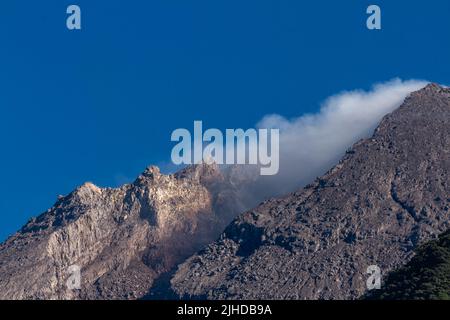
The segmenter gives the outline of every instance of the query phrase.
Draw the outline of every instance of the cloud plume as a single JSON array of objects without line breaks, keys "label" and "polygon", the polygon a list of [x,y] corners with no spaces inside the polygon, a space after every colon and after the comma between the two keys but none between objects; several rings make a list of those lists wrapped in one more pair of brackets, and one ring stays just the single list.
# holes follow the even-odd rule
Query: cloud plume
[{"label": "cloud plume", "polygon": [[292,119],[287,119],[277,114],[267,115],[257,124],[258,128],[280,128],[280,170],[277,176],[261,179],[264,186],[263,189],[271,195],[282,194],[303,186],[323,174],[335,164],[352,144],[363,138],[370,137],[383,116],[391,112],[401,105],[407,95],[425,86],[428,82],[417,80],[402,81],[398,78],[387,82],[376,84],[368,91],[358,90],[346,91],[330,97],[323,103],[319,112],[315,114],[308,114]]}]

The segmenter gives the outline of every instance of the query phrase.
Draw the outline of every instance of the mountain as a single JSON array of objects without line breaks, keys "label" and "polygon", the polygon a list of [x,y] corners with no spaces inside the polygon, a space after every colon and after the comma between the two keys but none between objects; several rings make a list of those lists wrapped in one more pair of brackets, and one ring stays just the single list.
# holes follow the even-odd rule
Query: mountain
[{"label": "mountain", "polygon": [[[280,198],[273,198],[246,212],[260,201],[252,191],[262,188],[253,172],[240,166],[221,168],[213,164],[192,165],[172,175],[162,175],[157,167],[149,167],[132,183],[116,188],[100,188],[91,183],[84,184],[66,196],[60,196],[52,208],[30,221],[20,230],[0,245],[0,299],[141,299],[152,298],[263,299],[352,299],[361,297],[366,291],[367,267],[377,264],[384,277],[409,262],[418,246],[450,228],[450,89],[431,84],[407,97],[402,106],[392,113],[384,117],[371,138],[356,143],[335,167],[303,189]],[[73,288],[79,271],[81,283]]]},{"label": "mountain", "polygon": [[442,300],[450,300],[450,229],[439,236],[437,240],[430,241],[421,246],[416,250],[416,254],[406,265],[395,271],[389,274],[381,290],[376,290],[370,291],[366,297],[367,299],[406,300]]},{"label": "mountain", "polygon": [[355,299],[366,293],[367,267],[376,264],[384,275],[409,261],[420,244],[436,237],[450,227],[450,90],[431,83],[425,88],[411,94],[397,110],[384,117],[371,138],[356,143],[338,164],[327,173],[303,189],[281,198],[272,199],[237,217],[217,240],[181,264],[168,283],[166,290],[179,298],[236,299]]},{"label": "mountain", "polygon": [[[215,239],[237,214],[250,207],[252,200],[247,199],[240,188],[245,186],[245,180],[237,167],[222,172],[215,164],[188,167],[173,175],[162,175],[157,167],[149,167],[134,182],[115,189],[98,187],[90,183],[84,184],[67,196],[61,196],[52,208],[38,217],[32,219],[18,232],[0,246],[0,299],[137,299],[147,294],[155,279],[167,272],[187,257]],[[66,284],[75,269],[73,265],[81,269],[81,290],[70,289]]]}]

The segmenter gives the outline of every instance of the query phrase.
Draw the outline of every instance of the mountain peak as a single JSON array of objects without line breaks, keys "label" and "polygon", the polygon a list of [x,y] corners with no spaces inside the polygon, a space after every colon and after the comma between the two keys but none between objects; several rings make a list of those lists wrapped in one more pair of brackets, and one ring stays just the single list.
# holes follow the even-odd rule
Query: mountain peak
[{"label": "mountain peak", "polygon": [[86,182],[78,189],[83,190],[89,190],[97,193],[101,193],[101,188],[100,188],[92,183],[90,182]]},{"label": "mountain peak", "polygon": [[424,90],[433,91],[440,91],[445,89],[445,87],[440,85],[437,83],[432,82],[430,83],[424,87]]},{"label": "mountain peak", "polygon": [[214,162],[208,163],[202,163],[188,166],[174,174],[177,179],[181,179],[185,178],[208,182],[215,179],[222,180],[223,176],[218,164]]},{"label": "mountain peak", "polygon": [[[185,258],[216,238],[225,227],[237,214],[250,207],[246,199],[241,199],[234,185],[224,180],[218,164],[200,164],[187,167],[173,175],[163,175],[157,166],[149,166],[133,183],[117,188],[100,188],[89,182],[78,187],[66,197],[60,197],[54,206],[36,218],[31,220],[20,230],[0,246],[0,299],[74,299],[139,298],[144,296],[158,277],[171,269]],[[66,284],[68,268],[74,265],[80,266],[83,277],[82,291],[67,290]]]},{"label": "mountain peak", "polygon": [[[385,274],[411,258],[414,249],[423,241],[431,239],[449,227],[450,181],[450,89],[433,83],[411,94],[400,108],[383,118],[372,138],[358,142],[336,167],[310,186],[281,198],[266,201],[250,211],[244,212],[257,200],[247,186],[255,177],[247,167],[233,166],[224,169],[213,162],[191,165],[173,174],[163,175],[157,166],[150,166],[132,183],[119,188],[100,188],[91,183],[85,183],[40,216],[32,220],[17,233],[0,246],[0,299],[132,299],[145,297],[156,281],[178,265],[178,269],[170,280],[169,291],[182,298],[195,297],[218,299],[346,299],[359,297],[366,289],[367,267],[377,264]],[[82,290],[68,291],[66,284],[68,267],[78,265],[82,273]]]},{"label": "mountain peak", "polygon": [[170,282],[172,291],[180,298],[235,299],[356,299],[365,293],[368,267],[375,265],[385,274],[409,260],[419,244],[435,237],[449,227],[450,183],[449,179],[450,157],[450,90],[436,84],[430,84],[422,89],[411,94],[399,108],[384,118],[371,138],[358,142],[336,167],[310,187],[276,200],[263,203],[254,209],[239,216],[230,224],[219,239],[180,265]]},{"label": "mountain peak", "polygon": [[147,177],[151,177],[154,178],[160,176],[161,174],[159,167],[155,166],[156,165],[152,165],[148,167],[147,167],[143,173],[142,175]]},{"label": "mountain peak", "polygon": [[434,95],[438,96],[442,94],[444,94],[448,96],[450,93],[450,88],[447,87],[436,83],[430,83],[426,85],[426,86],[419,90],[412,93],[411,96],[414,97],[421,97],[424,95],[429,95],[434,96]]}]

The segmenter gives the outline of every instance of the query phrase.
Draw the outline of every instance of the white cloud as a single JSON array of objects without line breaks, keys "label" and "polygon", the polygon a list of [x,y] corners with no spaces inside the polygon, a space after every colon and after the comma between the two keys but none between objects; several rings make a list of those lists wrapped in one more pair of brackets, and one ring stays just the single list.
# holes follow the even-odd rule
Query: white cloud
[{"label": "white cloud", "polygon": [[291,191],[310,182],[316,177],[322,175],[338,161],[349,147],[360,139],[369,137],[383,116],[391,112],[401,105],[407,95],[425,86],[428,82],[417,80],[402,81],[398,78],[385,83],[377,84],[369,91],[358,90],[342,92],[327,99],[317,114],[304,115],[294,119],[287,119],[277,114],[267,115],[257,124],[258,128],[280,128],[280,170],[278,175],[267,179],[267,189],[271,195]]}]

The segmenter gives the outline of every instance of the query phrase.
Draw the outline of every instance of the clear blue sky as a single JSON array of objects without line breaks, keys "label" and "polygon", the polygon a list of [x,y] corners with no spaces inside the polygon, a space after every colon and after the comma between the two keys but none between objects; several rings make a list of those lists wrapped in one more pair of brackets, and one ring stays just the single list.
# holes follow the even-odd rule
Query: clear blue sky
[{"label": "clear blue sky", "polygon": [[[371,84],[396,77],[425,79],[449,84],[450,60],[450,1],[383,1],[347,0],[343,1],[253,0],[94,0],[2,0],[0,4],[0,118],[1,175],[0,194],[0,240],[14,232],[30,218],[44,211],[54,203],[58,194],[66,194],[87,180],[102,186],[115,186],[136,176],[148,165],[166,163],[170,158],[170,133],[178,127],[191,128],[194,120],[203,120],[205,126],[221,128],[251,128],[264,115],[275,112],[290,117],[316,111],[323,99],[344,89],[369,88]],[[382,10],[382,31],[370,31],[365,28],[366,9],[369,4],[379,4]],[[82,31],[66,30],[66,9],[69,4],[78,4],[82,10]]]}]

